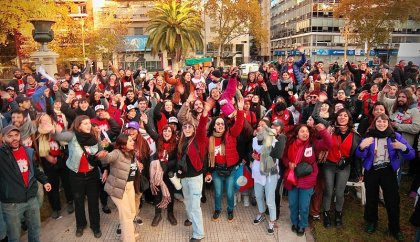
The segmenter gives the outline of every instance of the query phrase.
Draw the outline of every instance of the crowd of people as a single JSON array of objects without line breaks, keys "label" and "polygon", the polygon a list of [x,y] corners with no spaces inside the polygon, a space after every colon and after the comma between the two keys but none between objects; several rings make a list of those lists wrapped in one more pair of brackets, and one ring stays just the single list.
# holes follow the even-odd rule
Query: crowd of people
[{"label": "crowd of people", "polygon": [[[400,228],[400,194],[400,177],[408,173],[414,176],[409,195],[420,197],[420,144],[418,140],[420,128],[420,82],[418,66],[401,60],[391,72],[386,64],[370,67],[365,62],[325,65],[321,61],[311,64],[301,49],[301,56],[290,56],[272,63],[263,63],[258,71],[243,76],[237,67],[218,68],[197,66],[175,73],[168,67],[162,72],[149,73],[140,66],[137,70],[119,69],[109,63],[109,69],[90,70],[91,61],[84,70],[75,64],[62,78],[59,74],[49,75],[43,71],[24,73],[16,69],[13,79],[1,89],[0,122],[1,133],[0,162],[0,240],[5,241],[20,241],[21,228],[28,229],[28,241],[40,241],[41,224],[40,215],[44,190],[52,210],[52,219],[61,217],[60,187],[64,191],[67,214],[74,213],[76,221],[75,236],[80,238],[88,224],[85,211],[85,198],[87,198],[89,225],[96,239],[102,237],[100,207],[104,213],[111,213],[108,203],[109,197],[117,207],[120,225],[118,231],[125,242],[136,241],[135,224],[141,224],[141,200],[154,204],[155,213],[151,226],[159,226],[164,209],[171,225],[176,226],[178,221],[174,214],[175,198],[183,201],[187,219],[182,224],[193,228],[190,241],[199,241],[206,237],[201,206],[207,199],[205,186],[212,186],[214,201],[213,222],[223,218],[232,223],[239,212],[235,207],[237,196],[241,196],[244,206],[257,206],[256,216],[248,220],[256,226],[266,220],[267,234],[274,234],[280,211],[280,197],[284,187],[287,193],[292,231],[303,237],[309,219],[321,221],[326,228],[344,226],[346,214],[344,204],[347,181],[363,182],[366,189],[366,203],[364,208],[365,232],[375,233],[378,223],[378,202],[383,201],[387,211],[389,233],[398,241],[405,240]],[[416,228],[416,241],[420,241],[420,210],[418,202],[410,221]],[[238,173],[251,175],[245,183],[239,182]],[[225,193],[228,207],[221,207]]]}]

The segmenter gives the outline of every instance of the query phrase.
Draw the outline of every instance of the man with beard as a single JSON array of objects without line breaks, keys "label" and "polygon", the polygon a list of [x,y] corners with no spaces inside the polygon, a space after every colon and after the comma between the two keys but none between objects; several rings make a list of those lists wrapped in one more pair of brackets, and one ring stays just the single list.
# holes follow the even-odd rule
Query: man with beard
[{"label": "man with beard", "polygon": [[[150,97],[149,101],[148,102],[147,98],[142,96],[143,97],[139,97],[138,102],[138,107],[140,114],[146,114],[148,118],[148,120],[154,120],[154,118],[153,111],[157,103],[157,101],[155,97]],[[149,126],[152,130],[156,130],[154,123],[155,122],[151,122],[150,121]],[[144,128],[144,125],[142,121],[140,119],[140,126]],[[150,101],[151,106],[149,109],[148,105]]]},{"label": "man with beard", "polygon": [[[315,105],[317,102],[319,98],[319,91],[312,91],[309,96],[310,100],[308,105],[307,106],[303,108],[302,114],[302,118],[300,123],[305,124],[310,116],[312,115]],[[286,126],[286,123],[285,124]]]},{"label": "man with beard", "polygon": [[20,69],[16,69],[14,72],[14,78],[9,82],[9,86],[12,86],[16,92],[17,93],[23,93],[24,91],[25,83],[23,79],[22,72]]},{"label": "man with beard", "polygon": [[74,65],[72,66],[71,77],[70,84],[72,84],[72,85],[77,82],[81,83],[85,73],[89,73],[91,68],[92,61],[90,60],[88,60],[87,66],[83,72],[81,72],[78,65]]},{"label": "man with beard", "polygon": [[19,128],[10,125],[2,129],[4,143],[0,148],[0,164],[2,164],[2,169],[0,169],[0,199],[2,207],[4,220],[5,220],[7,229],[7,234],[9,241],[20,241],[21,233],[21,220],[23,217],[28,224],[28,241],[40,241],[41,220],[40,219],[40,205],[37,199],[38,181],[42,183],[47,192],[51,191],[51,186],[43,172],[38,169],[34,162],[34,150],[20,145],[20,133]]},{"label": "man with beard", "polygon": [[60,81],[60,86],[54,87],[55,96],[55,100],[60,100],[61,102],[65,102],[67,99],[70,92],[69,83],[66,79],[64,79]]},{"label": "man with beard", "polygon": [[32,96],[35,92],[37,90],[42,87],[39,85],[37,81],[35,76],[31,74],[26,77],[26,83],[24,89],[24,93],[26,97],[32,97]]},{"label": "man with beard", "polygon": [[410,146],[413,146],[415,137],[420,131],[420,117],[419,110],[417,107],[417,102],[414,101],[412,93],[407,89],[402,89],[398,94],[391,113],[390,118],[393,122],[390,122],[395,130],[401,133]]},{"label": "man with beard", "polygon": [[16,111],[12,111],[11,118],[11,124],[20,129],[20,132],[21,144],[26,147],[32,147],[36,138],[35,134],[37,130],[36,126],[31,120],[28,116],[25,116],[24,112],[20,110],[14,110]]}]

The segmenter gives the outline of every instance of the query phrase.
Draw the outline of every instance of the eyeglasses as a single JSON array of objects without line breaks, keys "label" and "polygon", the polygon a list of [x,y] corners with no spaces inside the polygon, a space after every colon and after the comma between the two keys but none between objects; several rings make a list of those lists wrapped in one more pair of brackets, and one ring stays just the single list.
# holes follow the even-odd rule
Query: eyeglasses
[{"label": "eyeglasses", "polygon": [[183,125],[182,128],[185,129],[192,129],[195,127],[189,124],[185,124],[187,125]]},{"label": "eyeglasses", "polygon": [[318,96],[310,96],[311,99],[315,99],[319,97]]},{"label": "eyeglasses", "polygon": [[218,126],[224,126],[226,125],[222,122],[216,122],[215,125]]}]

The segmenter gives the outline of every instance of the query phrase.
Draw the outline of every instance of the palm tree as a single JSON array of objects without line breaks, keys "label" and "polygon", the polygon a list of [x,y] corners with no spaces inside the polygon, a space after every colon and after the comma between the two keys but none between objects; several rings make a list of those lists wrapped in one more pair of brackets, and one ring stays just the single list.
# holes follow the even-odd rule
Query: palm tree
[{"label": "palm tree", "polygon": [[175,71],[177,71],[181,60],[189,49],[194,50],[203,49],[202,32],[201,34],[202,27],[201,14],[193,8],[193,4],[189,1],[178,2],[174,0],[163,2],[157,2],[154,8],[148,12],[151,19],[147,29],[149,37],[145,47],[150,48],[155,56],[160,51],[167,51],[172,60],[172,64]]}]

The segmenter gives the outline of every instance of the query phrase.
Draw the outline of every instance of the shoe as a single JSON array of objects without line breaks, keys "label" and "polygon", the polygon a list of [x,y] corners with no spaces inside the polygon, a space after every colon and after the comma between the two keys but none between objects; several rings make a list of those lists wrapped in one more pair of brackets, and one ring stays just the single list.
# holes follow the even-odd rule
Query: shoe
[{"label": "shoe", "polygon": [[377,227],[376,223],[368,223],[366,226],[365,231],[370,234],[374,233],[376,230],[376,225]]},{"label": "shoe", "polygon": [[293,233],[294,231],[296,234],[299,228],[297,227],[299,226],[292,225],[291,229]]},{"label": "shoe", "polygon": [[212,219],[213,221],[217,221],[219,219],[221,212],[220,210],[215,210],[213,214]]},{"label": "shoe", "polygon": [[51,218],[56,220],[60,218],[62,218],[60,211],[56,210],[58,211],[53,211],[51,217]]},{"label": "shoe", "polygon": [[275,224],[270,222],[268,223],[268,227],[267,231],[269,235],[273,235],[274,233],[274,226]]},{"label": "shoe", "polygon": [[100,238],[102,236],[102,232],[99,230],[95,231],[93,231],[95,239],[96,238]]},{"label": "shoe", "polygon": [[251,205],[253,206],[257,206],[257,203],[255,197],[251,197],[250,202],[251,200]]},{"label": "shoe", "polygon": [[303,228],[298,228],[297,232],[296,232],[298,237],[299,235],[300,237],[304,235],[305,233],[305,229]]},{"label": "shoe", "polygon": [[139,218],[135,218],[133,221],[133,223],[135,223],[139,225],[143,225],[143,221]]},{"label": "shoe", "polygon": [[74,208],[73,201],[71,201],[67,203],[67,210],[68,214],[72,214],[74,212]]},{"label": "shoe", "polygon": [[269,215],[269,211],[268,206],[265,211],[265,214],[268,215]]},{"label": "shoe", "polygon": [[393,233],[391,232],[390,234],[398,241],[404,241],[404,236],[402,232],[401,231],[397,231],[399,232]]},{"label": "shoe", "polygon": [[329,212],[328,211],[324,211],[323,214],[323,219],[324,223],[323,224],[325,228],[327,228],[331,227],[331,220],[329,214]]},{"label": "shoe", "polygon": [[206,196],[202,196],[200,200],[201,200],[201,203],[206,203],[207,199]]},{"label": "shoe", "polygon": [[342,222],[342,212],[335,211],[335,226],[338,227],[342,227],[343,223]]},{"label": "shoe", "polygon": [[155,214],[155,215],[152,222],[151,226],[154,227],[158,226],[160,222],[162,219],[161,213],[159,213]]},{"label": "shoe", "polygon": [[311,216],[313,221],[317,221],[321,219],[320,216],[321,215],[313,215]]},{"label": "shoe", "polygon": [[107,214],[110,214],[111,212],[110,208],[106,205],[102,207],[102,211]]},{"label": "shoe", "polygon": [[171,225],[175,225],[173,226],[177,225],[177,221],[173,213],[174,212],[168,212],[167,217],[167,218]]},{"label": "shoe", "polygon": [[190,242],[198,242],[202,240],[200,239],[192,238],[191,237]]},{"label": "shoe", "polygon": [[80,228],[77,228],[76,231],[76,237],[81,237],[82,236],[84,231],[84,227]]},{"label": "shoe", "polygon": [[184,226],[191,226],[192,224],[193,223],[189,220],[187,218],[184,222]]},{"label": "shoe", "polygon": [[233,211],[232,212],[228,212],[228,222],[233,222],[234,218]]},{"label": "shoe", "polygon": [[265,218],[266,217],[262,214],[258,214],[254,220],[253,223],[255,225],[257,225],[262,222]]},{"label": "shoe", "polygon": [[121,234],[121,230],[120,225],[119,223],[116,231],[117,235],[120,235]]}]

